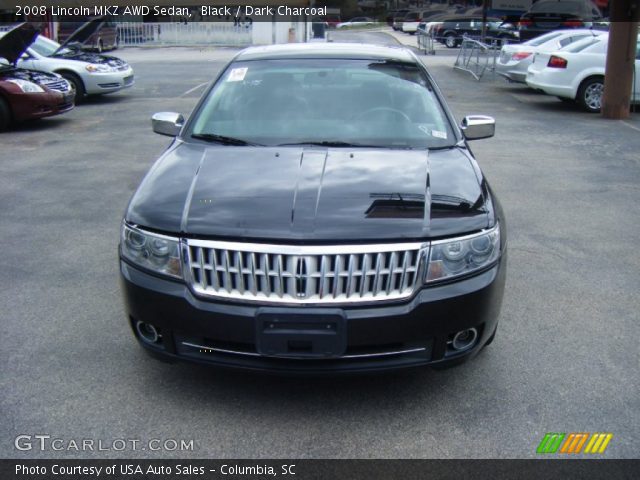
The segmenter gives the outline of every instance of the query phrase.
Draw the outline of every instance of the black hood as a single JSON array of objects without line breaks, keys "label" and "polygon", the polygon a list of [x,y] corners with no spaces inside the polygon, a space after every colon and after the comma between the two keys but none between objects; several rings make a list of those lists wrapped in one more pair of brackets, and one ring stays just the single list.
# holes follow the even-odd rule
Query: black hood
[{"label": "black hood", "polygon": [[104,16],[98,17],[91,20],[82,25],[65,40],[54,54],[57,53],[64,48],[74,44],[81,45],[87,42],[92,35],[100,29],[105,22],[106,18],[107,17]]},{"label": "black hood", "polygon": [[17,61],[21,56],[34,41],[38,35],[38,32],[31,24],[23,23],[6,33],[0,40],[0,57],[7,59],[11,64],[15,65]]},{"label": "black hood", "polygon": [[164,232],[185,234],[192,237],[213,237],[296,240],[301,241],[350,241],[433,238],[475,231],[487,227],[489,207],[471,159],[458,149],[428,152],[424,150],[356,150],[336,149],[204,147],[192,144],[182,144],[168,152],[151,170],[132,199],[125,219],[131,223]]}]

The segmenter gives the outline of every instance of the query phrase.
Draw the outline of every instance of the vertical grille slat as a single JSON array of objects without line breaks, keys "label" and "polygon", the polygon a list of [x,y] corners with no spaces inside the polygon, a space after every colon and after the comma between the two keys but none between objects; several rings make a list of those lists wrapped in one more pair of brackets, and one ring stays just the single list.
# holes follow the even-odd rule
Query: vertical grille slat
[{"label": "vertical grille slat", "polygon": [[232,298],[279,303],[342,303],[400,299],[410,296],[416,289],[422,259],[421,250],[427,247],[421,244],[347,246],[341,252],[341,246],[324,247],[266,246],[255,244],[248,245],[225,242],[187,240],[188,248],[187,262],[191,273],[191,287],[197,294],[214,297]]}]

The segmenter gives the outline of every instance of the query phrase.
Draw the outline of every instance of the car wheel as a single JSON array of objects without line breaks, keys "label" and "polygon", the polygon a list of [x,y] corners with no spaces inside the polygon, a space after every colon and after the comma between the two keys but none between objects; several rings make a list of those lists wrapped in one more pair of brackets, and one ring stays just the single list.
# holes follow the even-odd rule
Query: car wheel
[{"label": "car wheel", "polygon": [[604,89],[604,77],[592,77],[584,80],[578,91],[577,100],[584,110],[590,113],[596,113],[600,112],[601,108],[602,97]]},{"label": "car wheel", "polygon": [[445,46],[448,48],[455,48],[457,45],[457,40],[455,34],[451,33],[450,33],[445,36]]},{"label": "car wheel", "polygon": [[86,92],[82,81],[79,76],[73,73],[69,72],[61,72],[60,75],[64,78],[71,84],[74,89],[76,93],[75,98],[75,103],[78,104],[82,102],[86,96]]},{"label": "car wheel", "polygon": [[2,98],[0,98],[0,131],[3,131],[7,129],[11,121],[11,112],[9,106],[6,101]]}]

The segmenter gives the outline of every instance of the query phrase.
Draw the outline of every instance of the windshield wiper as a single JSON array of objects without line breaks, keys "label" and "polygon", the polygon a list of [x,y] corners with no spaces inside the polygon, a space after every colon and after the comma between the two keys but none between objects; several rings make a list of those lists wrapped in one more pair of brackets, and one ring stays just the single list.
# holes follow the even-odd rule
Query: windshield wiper
[{"label": "windshield wiper", "polygon": [[261,144],[250,142],[242,139],[209,133],[202,133],[200,134],[192,134],[191,138],[203,140],[213,142],[219,143],[224,145],[247,146],[262,146]]},{"label": "windshield wiper", "polygon": [[290,146],[309,145],[313,146],[336,147],[338,148],[343,147],[368,148],[400,148],[398,149],[407,148],[412,148],[408,146],[383,145],[365,144],[355,143],[351,142],[337,141],[302,141],[298,142],[286,143],[279,144],[276,146]]}]

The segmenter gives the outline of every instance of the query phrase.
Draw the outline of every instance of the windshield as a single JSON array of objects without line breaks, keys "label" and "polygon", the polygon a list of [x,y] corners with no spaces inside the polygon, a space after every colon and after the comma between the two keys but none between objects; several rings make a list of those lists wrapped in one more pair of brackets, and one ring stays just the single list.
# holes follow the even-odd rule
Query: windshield
[{"label": "windshield", "polygon": [[452,146],[456,141],[447,118],[425,75],[414,64],[376,60],[345,59],[289,59],[257,61],[234,62],[209,94],[196,114],[188,135],[199,137],[224,136],[255,144],[272,145],[315,143],[406,148],[426,148]]},{"label": "windshield", "polygon": [[[37,53],[42,56],[49,56],[53,54],[61,46],[58,43],[40,35],[39,34],[34,43],[29,47]],[[68,49],[63,49],[60,53],[64,53],[68,51]]]}]

